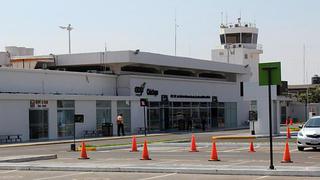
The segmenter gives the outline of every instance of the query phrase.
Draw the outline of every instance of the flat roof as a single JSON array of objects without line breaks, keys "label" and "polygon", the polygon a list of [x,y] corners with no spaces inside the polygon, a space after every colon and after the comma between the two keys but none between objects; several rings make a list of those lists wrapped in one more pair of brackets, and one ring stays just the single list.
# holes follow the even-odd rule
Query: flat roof
[{"label": "flat roof", "polygon": [[246,68],[242,65],[231,64],[207,60],[184,57],[166,55],[139,51],[139,52],[129,50],[127,51],[117,51],[97,52],[89,53],[69,54],[55,55],[55,61],[57,66],[70,66],[83,65],[120,64],[130,65],[139,64],[151,65],[156,66],[160,66],[189,69],[210,71],[223,72],[242,74],[245,74],[250,72],[248,68]]}]

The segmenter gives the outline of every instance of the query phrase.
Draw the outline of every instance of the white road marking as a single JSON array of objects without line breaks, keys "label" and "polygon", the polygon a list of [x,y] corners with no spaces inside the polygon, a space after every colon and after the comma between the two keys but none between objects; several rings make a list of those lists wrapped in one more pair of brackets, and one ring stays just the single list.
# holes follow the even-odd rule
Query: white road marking
[{"label": "white road marking", "polygon": [[33,180],[40,180],[53,179],[65,177],[79,175],[93,173],[91,172],[83,172],[81,173],[76,173],[63,175],[57,176],[48,177],[35,179]]},{"label": "white road marking", "polygon": [[185,148],[176,148],[176,149],[165,151],[168,152],[176,152],[185,150]]},{"label": "white road marking", "polygon": [[155,176],[147,178],[137,179],[140,180],[148,180],[152,179],[161,178],[174,175],[178,174],[176,173],[170,173],[172,174],[168,174],[157,176]]},{"label": "white road marking", "polygon": [[8,171],[0,172],[0,174],[4,174],[14,172],[18,170],[12,170]]},{"label": "white road marking", "polygon": [[268,177],[270,176],[262,176],[254,179],[255,180],[263,179]]},{"label": "white road marking", "polygon": [[153,165],[162,164],[165,163],[163,164],[169,163],[170,164],[174,162],[178,162],[180,160],[167,160],[169,161],[165,161],[153,163],[149,163],[146,165]]}]

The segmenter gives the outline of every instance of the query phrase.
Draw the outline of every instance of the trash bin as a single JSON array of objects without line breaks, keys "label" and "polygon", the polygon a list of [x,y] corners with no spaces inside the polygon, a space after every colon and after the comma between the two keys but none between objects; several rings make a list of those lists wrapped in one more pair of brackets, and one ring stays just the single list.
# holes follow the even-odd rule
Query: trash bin
[{"label": "trash bin", "polygon": [[111,123],[103,123],[102,126],[102,135],[105,136],[113,136],[113,124]]}]

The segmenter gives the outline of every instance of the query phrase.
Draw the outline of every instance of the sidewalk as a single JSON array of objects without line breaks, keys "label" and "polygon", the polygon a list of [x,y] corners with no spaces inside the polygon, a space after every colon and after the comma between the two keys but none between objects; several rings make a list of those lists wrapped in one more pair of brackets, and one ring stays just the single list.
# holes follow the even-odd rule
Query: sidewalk
[{"label": "sidewalk", "polygon": [[209,165],[205,166],[189,165],[149,165],[151,164],[134,166],[130,165],[99,164],[85,163],[87,164],[58,164],[60,163],[52,164],[22,164],[0,163],[0,170],[20,170],[43,171],[66,171],[89,172],[124,172],[147,173],[170,173],[193,174],[201,174],[224,175],[248,175],[271,176],[301,176],[316,177],[320,177],[320,167],[306,167],[296,166],[292,167],[284,166],[277,166],[275,170],[271,170],[266,166],[241,166],[219,165]]}]

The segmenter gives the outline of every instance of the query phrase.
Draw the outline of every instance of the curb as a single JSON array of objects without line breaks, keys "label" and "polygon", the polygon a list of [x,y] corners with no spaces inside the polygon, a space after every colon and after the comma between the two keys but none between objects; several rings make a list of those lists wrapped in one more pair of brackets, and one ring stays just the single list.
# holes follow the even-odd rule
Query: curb
[{"label": "curb", "polygon": [[275,170],[270,170],[265,167],[250,167],[250,166],[239,168],[226,168],[208,167],[204,168],[200,167],[129,167],[101,167],[95,166],[87,167],[79,166],[75,167],[65,166],[47,166],[25,165],[0,165],[0,170],[21,170],[44,171],[63,171],[98,172],[124,172],[147,173],[168,173],[191,174],[200,174],[223,175],[248,175],[271,176],[293,176],[320,177],[320,169],[316,168],[312,170],[304,168],[296,169],[298,168],[293,168],[289,170],[284,169],[288,167],[282,166]]},{"label": "curb", "polygon": [[28,162],[33,161],[44,160],[57,159],[57,155],[55,154],[50,154],[46,155],[32,155],[18,156],[14,156],[2,158],[0,159],[0,163],[7,163],[5,162],[11,163]]},{"label": "curb", "polygon": [[[0,147],[1,148],[20,147],[31,146],[45,145],[62,144],[73,143],[73,140],[59,140],[57,141],[38,142],[36,142],[32,143],[32,142],[12,144],[1,144]],[[131,136],[123,136],[117,137],[119,136],[109,137],[92,138],[86,139],[78,139],[77,138],[76,143],[79,143],[83,141],[88,142],[100,141],[109,140],[127,139],[131,139],[133,135],[129,135]],[[150,134],[146,137],[153,137],[164,136],[171,135],[167,133],[163,134]],[[136,135],[135,134],[136,138],[142,138],[146,136],[142,135]]]}]

